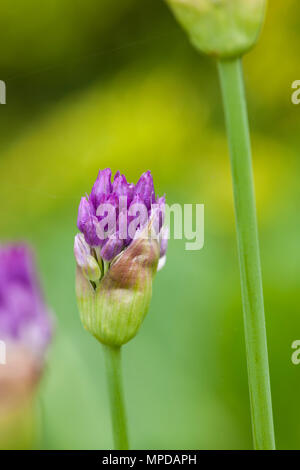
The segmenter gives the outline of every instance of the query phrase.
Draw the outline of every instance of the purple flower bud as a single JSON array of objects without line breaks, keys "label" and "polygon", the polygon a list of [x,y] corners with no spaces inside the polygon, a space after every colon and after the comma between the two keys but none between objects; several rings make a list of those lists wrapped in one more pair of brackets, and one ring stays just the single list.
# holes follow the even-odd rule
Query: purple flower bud
[{"label": "purple flower bud", "polygon": [[77,225],[78,229],[82,231],[84,230],[84,226],[91,216],[95,215],[94,213],[94,209],[93,207],[86,198],[87,197],[82,197],[80,203],[78,212]]},{"label": "purple flower bud", "polygon": [[[150,171],[143,173],[136,185],[127,182],[126,177],[117,172],[111,185],[111,171],[107,169],[100,172],[87,201],[82,199],[79,207],[78,226],[82,234],[76,236],[74,250],[77,264],[76,285],[77,299],[82,321],[86,328],[103,343],[118,346],[128,341],[135,335],[147,311],[151,296],[153,278],[158,269],[165,264],[168,234],[163,228],[165,209],[165,196],[155,198],[155,194],[152,176]],[[92,211],[88,205],[92,203]]]},{"label": "purple flower bud", "polygon": [[112,187],[112,192],[118,196],[118,197],[122,196],[126,196],[127,200],[127,205],[129,205],[132,199],[134,190],[134,185],[128,184],[125,176],[120,174],[119,170],[114,177],[114,181]]},{"label": "purple flower bud", "polygon": [[92,251],[90,247],[86,242],[82,234],[77,234],[75,238],[74,247],[74,253],[77,264],[82,270],[85,277],[89,280],[95,282],[100,279],[101,275],[101,271],[98,263],[96,259],[92,254]]},{"label": "purple flower bud", "polygon": [[84,225],[82,232],[83,232],[86,242],[92,247],[98,246],[101,245],[101,241],[98,237],[97,232],[98,220],[96,216],[91,216]]},{"label": "purple flower bud", "polygon": [[155,191],[151,172],[147,171],[141,175],[136,185],[127,182],[126,177],[118,171],[115,175],[113,183],[111,183],[111,169],[100,170],[96,181],[93,186],[90,196],[82,198],[79,207],[77,225],[80,231],[84,235],[86,243],[93,248],[100,247],[101,255],[104,261],[110,262],[135,240],[136,233],[146,226],[154,212],[157,213],[156,220],[153,225],[158,236],[163,225],[165,208],[165,196],[155,198]]},{"label": "purple flower bud", "polygon": [[43,359],[44,353],[50,341],[52,333],[52,323],[48,308],[45,304],[39,284],[32,253],[26,245],[20,244],[16,245],[0,246],[0,339],[7,342],[24,346],[41,360]]},{"label": "purple flower bud", "polygon": [[91,195],[90,198],[96,210],[98,206],[101,203],[103,195],[107,195],[111,193],[111,170],[107,168],[108,169],[102,170],[100,170],[97,178],[92,189]]},{"label": "purple flower bud", "polygon": [[127,242],[130,243],[135,237],[137,231],[139,231],[146,226],[151,216],[151,211],[149,211],[142,197],[137,193],[136,193],[133,198],[128,211],[128,237]]},{"label": "purple flower bud", "polygon": [[117,232],[107,239],[104,245],[101,250],[100,254],[103,260],[107,262],[111,262],[118,254],[120,254],[124,246],[124,240],[119,239],[119,235],[118,232]]},{"label": "purple flower bud", "polygon": [[151,205],[151,204],[155,202],[155,195],[153,181],[152,176],[150,171],[146,171],[148,172],[143,173],[140,178],[135,188],[135,194],[138,194],[140,197],[144,202],[147,207],[148,211],[150,209]]}]

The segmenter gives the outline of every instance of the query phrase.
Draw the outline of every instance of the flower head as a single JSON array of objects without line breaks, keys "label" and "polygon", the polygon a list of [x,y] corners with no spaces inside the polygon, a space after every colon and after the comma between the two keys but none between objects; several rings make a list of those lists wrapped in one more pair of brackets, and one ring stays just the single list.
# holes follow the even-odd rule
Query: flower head
[{"label": "flower head", "polygon": [[187,32],[194,46],[203,53],[223,58],[232,58],[243,54],[253,47],[258,38],[264,18],[266,6],[266,0],[166,0],[173,11],[175,16]]},{"label": "flower head", "polygon": [[[111,183],[111,169],[100,170],[90,195],[81,199],[78,212],[77,227],[84,236],[86,243],[106,262],[110,262],[133,242],[136,236],[137,232],[147,225],[151,217],[156,213],[156,234],[160,232],[163,222],[165,198],[156,198],[154,188],[152,176],[150,171],[143,173],[136,185],[127,182],[126,177],[118,171]],[[75,256],[79,258],[79,251],[75,248]]]},{"label": "flower head", "polygon": [[136,185],[127,182],[126,177],[117,172],[111,183],[111,169],[100,170],[89,196],[82,198],[79,207],[77,225],[80,233],[75,236],[74,251],[77,265],[76,284],[77,298],[82,321],[85,327],[103,343],[118,346],[130,340],[137,332],[149,306],[152,290],[152,281],[156,271],[164,265],[166,256],[168,233],[164,227],[165,197],[156,197],[152,177],[150,171],[143,173]]}]

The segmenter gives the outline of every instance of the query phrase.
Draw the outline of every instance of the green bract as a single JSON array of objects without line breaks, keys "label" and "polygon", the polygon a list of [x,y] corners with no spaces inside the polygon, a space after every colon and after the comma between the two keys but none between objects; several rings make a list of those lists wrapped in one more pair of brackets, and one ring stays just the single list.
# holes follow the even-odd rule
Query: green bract
[{"label": "green bract", "polygon": [[141,237],[133,241],[131,245],[120,255],[114,260],[96,288],[86,279],[81,268],[77,265],[76,278],[76,294],[82,323],[86,329],[102,343],[111,346],[117,347],[126,343],[136,335],[147,312],[152,294],[152,282],[157,269],[160,251],[159,244],[156,239],[145,238]]},{"label": "green bract", "polygon": [[232,58],[242,55],[254,46],[258,38],[265,15],[266,4],[266,0],[166,0],[170,6],[178,20],[188,33],[191,41],[195,47],[203,53],[222,58]]}]

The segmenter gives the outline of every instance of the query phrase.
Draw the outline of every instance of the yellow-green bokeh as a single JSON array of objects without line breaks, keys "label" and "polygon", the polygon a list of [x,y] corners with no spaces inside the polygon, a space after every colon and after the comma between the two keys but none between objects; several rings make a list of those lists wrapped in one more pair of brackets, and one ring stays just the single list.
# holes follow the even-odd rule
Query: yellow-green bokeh
[{"label": "yellow-green bokeh", "polygon": [[[171,241],[166,265],[155,281],[150,312],[138,336],[124,348],[125,386],[132,448],[252,448],[238,265],[236,249],[230,172],[219,87],[214,62],[196,54],[161,0],[128,0],[121,2],[89,0],[80,4],[68,0],[31,2],[3,2],[0,20],[0,78],[7,84],[7,104],[0,107],[0,161],[1,239],[28,239],[36,248],[47,299],[57,316],[56,335],[39,395],[43,433],[39,443],[40,448],[110,448],[112,440],[102,352],[97,342],[83,330],[75,302],[73,246],[78,203],[82,195],[90,190],[99,168],[121,169],[133,183],[147,168],[152,171],[157,192],[166,195],[169,203],[205,203],[205,248],[199,252],[185,252],[184,241]],[[291,83],[299,78],[300,8],[298,0],[273,0],[269,5],[266,24],[258,45],[245,59],[245,72],[252,136],[264,282],[275,426],[278,448],[300,448],[300,408],[299,404],[300,368],[291,363],[291,343],[300,337],[300,193],[299,189],[300,169],[300,107],[291,104]]]}]

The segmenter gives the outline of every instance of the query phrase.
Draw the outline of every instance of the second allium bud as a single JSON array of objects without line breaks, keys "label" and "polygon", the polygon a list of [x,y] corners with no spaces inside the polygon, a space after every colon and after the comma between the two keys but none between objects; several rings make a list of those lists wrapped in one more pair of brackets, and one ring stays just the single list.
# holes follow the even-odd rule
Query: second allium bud
[{"label": "second allium bud", "polygon": [[232,58],[242,55],[253,47],[258,38],[264,18],[266,6],[266,0],[166,0],[173,11],[177,19],[188,33],[192,43],[197,49],[206,54],[214,56],[218,58]]}]

